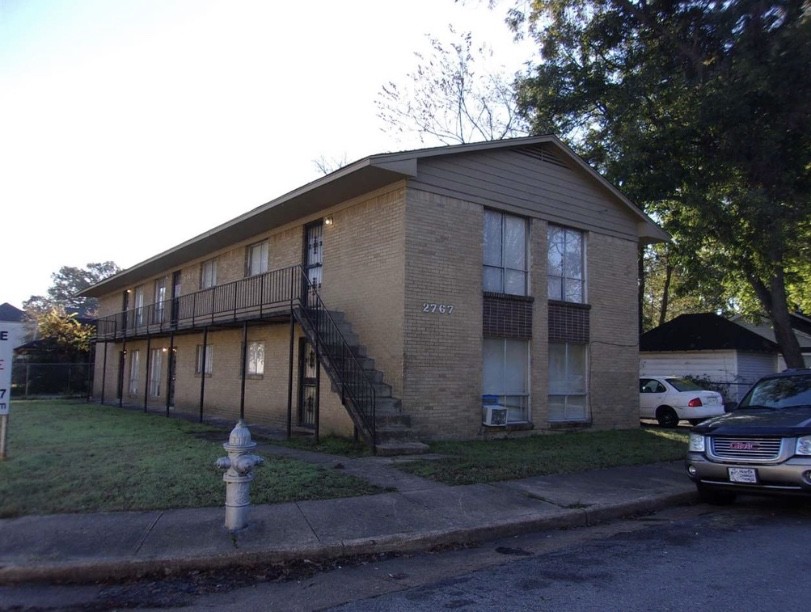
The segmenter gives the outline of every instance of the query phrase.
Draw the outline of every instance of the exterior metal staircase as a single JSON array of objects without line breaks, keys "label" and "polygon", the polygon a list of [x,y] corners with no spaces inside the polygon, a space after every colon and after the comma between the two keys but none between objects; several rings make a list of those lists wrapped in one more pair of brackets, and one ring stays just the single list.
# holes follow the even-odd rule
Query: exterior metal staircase
[{"label": "exterior metal staircase", "polygon": [[426,452],[429,448],[413,435],[410,416],[403,413],[401,400],[393,396],[391,386],[384,382],[384,373],[375,368],[374,359],[370,357],[343,313],[326,309],[315,291],[309,291],[306,305],[297,309],[295,315],[308,340],[314,347],[317,355],[332,384],[333,391],[339,394],[357,430],[379,455],[413,454]]}]

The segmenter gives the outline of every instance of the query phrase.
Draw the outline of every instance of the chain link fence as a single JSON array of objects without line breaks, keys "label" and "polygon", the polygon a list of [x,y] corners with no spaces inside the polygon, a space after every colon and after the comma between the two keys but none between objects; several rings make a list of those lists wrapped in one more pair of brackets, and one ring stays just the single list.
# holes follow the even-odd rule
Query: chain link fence
[{"label": "chain link fence", "polygon": [[79,363],[32,363],[14,361],[12,371],[12,399],[24,399],[40,397],[84,397],[89,395],[92,387],[92,363],[83,362]]}]

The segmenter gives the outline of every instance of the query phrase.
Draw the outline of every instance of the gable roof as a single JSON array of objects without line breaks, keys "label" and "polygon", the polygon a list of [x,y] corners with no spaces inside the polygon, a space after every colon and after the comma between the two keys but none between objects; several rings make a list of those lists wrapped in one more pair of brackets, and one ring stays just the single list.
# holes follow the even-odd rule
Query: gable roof
[{"label": "gable roof", "polygon": [[735,350],[747,352],[756,352],[775,353],[779,351],[778,344],[737,323],[712,313],[701,313],[699,314],[683,314],[668,322],[645,333],[640,338],[640,351],[685,351],[708,350]]},{"label": "gable roof", "polygon": [[269,228],[278,227],[326,209],[336,204],[417,175],[419,161],[423,159],[493,150],[551,146],[567,160],[593,178],[610,197],[637,219],[640,237],[650,241],[665,241],[670,237],[650,219],[645,213],[585,162],[570,148],[553,135],[538,136],[472,143],[374,155],[361,159],[266,203],[210,230],[102,281],[78,294],[83,296],[98,297],[113,291],[124,289],[138,282],[224,247],[249,239],[257,234],[257,227]]},{"label": "gable roof", "polygon": [[23,322],[25,315],[24,311],[7,302],[0,305],[0,321],[9,322]]},{"label": "gable roof", "polygon": [[[790,315],[790,323],[802,352],[807,352],[811,351],[811,334],[808,329],[806,323],[807,319],[799,316]],[[765,322],[756,324],[737,317],[732,320],[737,324],[770,341],[777,343],[773,327],[769,324]]]}]

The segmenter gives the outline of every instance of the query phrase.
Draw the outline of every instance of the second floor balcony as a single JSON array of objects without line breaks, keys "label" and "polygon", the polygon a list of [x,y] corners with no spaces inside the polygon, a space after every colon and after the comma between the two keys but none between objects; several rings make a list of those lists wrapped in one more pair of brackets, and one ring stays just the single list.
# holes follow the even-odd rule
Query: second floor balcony
[{"label": "second floor balcony", "polygon": [[304,298],[312,289],[301,266],[292,266],[176,297],[172,299],[100,317],[97,324],[97,341],[113,341],[193,330],[216,325],[231,325],[246,321],[259,320],[287,319],[293,311],[304,303]]}]

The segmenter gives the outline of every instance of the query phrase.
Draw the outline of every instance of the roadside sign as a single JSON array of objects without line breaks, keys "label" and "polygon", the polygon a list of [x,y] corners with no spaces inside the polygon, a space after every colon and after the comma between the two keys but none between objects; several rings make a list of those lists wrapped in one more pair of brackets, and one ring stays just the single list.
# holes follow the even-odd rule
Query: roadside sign
[{"label": "roadside sign", "polygon": [[13,349],[10,330],[2,323],[0,323],[0,460],[6,459],[6,447],[8,428],[9,410],[11,399],[11,382]]},{"label": "roadside sign", "polygon": [[4,416],[9,414],[10,397],[11,389],[11,381],[13,350],[10,330],[0,322],[0,416]]}]

